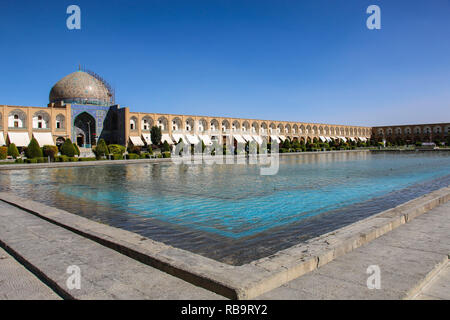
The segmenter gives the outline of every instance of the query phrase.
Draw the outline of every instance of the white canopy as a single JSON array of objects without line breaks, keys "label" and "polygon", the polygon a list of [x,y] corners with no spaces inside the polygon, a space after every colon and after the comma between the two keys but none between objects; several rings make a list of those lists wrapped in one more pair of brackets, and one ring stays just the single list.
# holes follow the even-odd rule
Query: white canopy
[{"label": "white canopy", "polygon": [[166,142],[170,145],[173,145],[174,144],[172,139],[170,138],[169,134],[162,134],[161,141],[162,143]]},{"label": "white canopy", "polygon": [[253,138],[257,143],[261,145],[262,143],[263,145],[263,141],[261,137],[262,136],[255,135],[257,136],[253,136]]},{"label": "white canopy", "polygon": [[272,141],[277,141],[275,142],[280,143],[281,142],[279,138],[277,137],[279,136],[273,135],[269,136],[271,137]]},{"label": "white canopy", "polygon": [[251,135],[247,135],[245,134],[244,133],[243,138],[248,142],[254,141],[254,139]]},{"label": "white canopy", "polygon": [[327,140],[325,137],[321,136],[319,136],[319,137],[322,142],[326,142]]},{"label": "white canopy", "polygon": [[356,139],[352,137],[349,139],[354,142],[356,142]]},{"label": "white canopy", "polygon": [[359,137],[360,140],[364,142],[368,140],[367,139],[366,137]]},{"label": "white canopy", "polygon": [[200,139],[204,142],[204,144],[208,146],[213,145],[213,143],[208,135],[199,135]]},{"label": "white canopy", "polygon": [[243,143],[245,144],[246,142],[242,136],[238,134],[234,134],[233,136],[236,140],[238,143]]},{"label": "white canopy", "polygon": [[200,141],[196,135],[188,135],[190,134],[186,135],[186,137],[189,143],[192,144],[196,145],[200,143]]},{"label": "white canopy", "polygon": [[329,137],[325,137],[328,142],[331,142],[333,140]]},{"label": "white canopy", "polygon": [[284,142],[286,139],[287,138],[283,135],[280,135],[279,138],[282,139],[280,140]]},{"label": "white canopy", "polygon": [[134,146],[145,146],[145,144],[139,136],[130,136],[129,138],[131,142]]},{"label": "white canopy", "polygon": [[40,147],[42,147],[45,145],[50,145],[54,146],[55,144],[53,140],[52,134],[49,132],[35,132],[34,131],[33,136],[37,141]]},{"label": "white canopy", "polygon": [[30,141],[30,140],[29,136],[27,132],[8,132],[8,136],[9,140],[10,143],[14,143],[17,147],[25,147],[29,145]]},{"label": "white canopy", "polygon": [[6,145],[6,143],[4,137],[3,132],[0,132],[0,146]]},{"label": "white canopy", "polygon": [[173,135],[172,133],[173,141],[174,139],[175,143],[177,143],[181,140],[180,139],[182,140],[184,144],[189,144],[187,140],[183,134],[178,134],[174,133]]},{"label": "white canopy", "polygon": [[144,139],[146,143],[150,145],[152,143],[151,138],[151,134],[149,133],[143,133],[142,136]]}]

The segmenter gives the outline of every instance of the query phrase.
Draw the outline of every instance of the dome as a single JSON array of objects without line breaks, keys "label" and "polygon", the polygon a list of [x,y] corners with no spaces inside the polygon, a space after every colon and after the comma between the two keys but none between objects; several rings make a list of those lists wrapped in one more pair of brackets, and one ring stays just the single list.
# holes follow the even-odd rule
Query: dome
[{"label": "dome", "polygon": [[49,99],[50,103],[62,101],[66,103],[74,104],[105,105],[109,106],[111,103],[111,93],[103,82],[85,71],[77,71],[64,77],[54,85],[50,92]]}]

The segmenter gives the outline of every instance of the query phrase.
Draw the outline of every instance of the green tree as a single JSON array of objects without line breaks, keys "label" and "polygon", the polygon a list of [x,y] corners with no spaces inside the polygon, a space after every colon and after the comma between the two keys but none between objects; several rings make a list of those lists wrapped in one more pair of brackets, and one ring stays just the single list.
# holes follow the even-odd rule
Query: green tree
[{"label": "green tree", "polygon": [[58,152],[58,148],[56,146],[48,145],[44,145],[43,150],[44,155],[45,157],[49,157],[53,160],[54,159]]},{"label": "green tree", "polygon": [[27,158],[31,159],[34,158],[38,158],[43,157],[43,153],[36,139],[33,137],[30,142],[27,148],[26,153]]},{"label": "green tree", "polygon": [[109,151],[105,141],[103,140],[105,139],[100,139],[96,147],[95,148],[94,152],[96,155],[97,159],[102,158],[100,157],[105,156],[109,154]]},{"label": "green tree", "polygon": [[8,155],[14,158],[15,159],[17,159],[19,156],[20,155],[18,150],[15,144],[13,143],[11,143],[8,147]]},{"label": "green tree", "polygon": [[73,145],[75,150],[75,154],[79,156],[80,156],[80,150],[77,144],[75,142]]},{"label": "green tree", "polygon": [[170,146],[167,141],[164,141],[162,148],[162,152],[170,152]]},{"label": "green tree", "polygon": [[70,157],[74,157],[74,156],[76,153],[76,151],[73,144],[70,139],[66,139],[62,146],[61,147],[61,154]]},{"label": "green tree", "polygon": [[156,126],[153,126],[151,129],[151,140],[154,145],[159,145],[161,144],[161,140],[162,136],[161,128]]}]

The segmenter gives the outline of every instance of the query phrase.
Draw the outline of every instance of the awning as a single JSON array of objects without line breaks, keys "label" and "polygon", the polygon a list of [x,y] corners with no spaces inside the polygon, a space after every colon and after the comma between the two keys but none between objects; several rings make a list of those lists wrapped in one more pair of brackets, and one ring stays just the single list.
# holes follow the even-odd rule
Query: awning
[{"label": "awning", "polygon": [[183,134],[172,134],[173,139],[177,145],[178,142],[179,144],[180,139],[182,140],[184,144],[189,144],[187,140]]},{"label": "awning", "polygon": [[321,136],[319,136],[319,137],[322,142],[326,142],[327,140],[325,137]]},{"label": "awning", "polygon": [[243,143],[245,144],[246,142],[242,136],[238,134],[234,134],[233,136],[236,140],[238,143]]},{"label": "awning", "polygon": [[280,140],[284,142],[286,139],[286,137],[282,135],[279,136],[280,139],[282,139]]},{"label": "awning", "polygon": [[196,135],[186,135],[186,137],[189,143],[192,144],[196,145],[200,143],[200,141]]},{"label": "awning", "polygon": [[359,137],[360,140],[364,142],[367,141],[367,138],[363,137]]},{"label": "awning", "polygon": [[273,135],[270,136],[272,140],[272,142],[275,141],[279,144],[281,142],[279,138],[277,136]]},{"label": "awning", "polygon": [[25,147],[29,145],[30,141],[30,140],[29,136],[27,132],[8,132],[8,138],[10,143],[14,143],[16,146],[17,147]]},{"label": "awning", "polygon": [[249,142],[254,141],[253,137],[250,135],[246,135],[246,134],[242,136],[247,142]]},{"label": "awning", "polygon": [[162,134],[161,141],[162,143],[166,142],[170,145],[173,145],[174,144],[173,141],[168,134]]},{"label": "awning", "polygon": [[259,136],[253,136],[253,138],[259,145],[263,144],[263,141],[261,137]]},{"label": "awning", "polygon": [[208,135],[199,135],[200,139],[202,140],[205,145],[209,146],[213,145],[213,143]]},{"label": "awning", "polygon": [[145,144],[139,136],[130,136],[129,138],[131,142],[134,146],[145,146]]},{"label": "awning", "polygon": [[329,137],[325,137],[327,141],[327,142],[331,142],[333,140]]},{"label": "awning", "polygon": [[356,142],[356,139],[352,137],[349,139],[354,142]]},{"label": "awning", "polygon": [[341,139],[345,142],[347,142],[347,139],[344,137],[340,137],[340,139]]},{"label": "awning", "polygon": [[0,132],[0,146],[2,146],[6,145],[6,143],[4,137],[3,132]]},{"label": "awning", "polygon": [[52,134],[49,132],[35,132],[34,131],[33,136],[37,141],[40,147],[42,147],[45,145],[50,145],[54,146],[55,144],[53,140]]},{"label": "awning", "polygon": [[143,133],[142,136],[144,139],[144,140],[148,145],[152,144],[151,138],[151,134],[149,133]]}]

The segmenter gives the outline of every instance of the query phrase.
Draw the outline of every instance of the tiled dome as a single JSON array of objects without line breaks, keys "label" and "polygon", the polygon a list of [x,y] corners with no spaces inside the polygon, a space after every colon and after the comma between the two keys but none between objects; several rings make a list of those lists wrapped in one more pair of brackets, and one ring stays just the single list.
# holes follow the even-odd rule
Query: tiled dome
[{"label": "tiled dome", "polygon": [[83,71],[77,71],[66,76],[56,83],[50,91],[49,99],[50,103],[55,102],[64,101],[65,103],[76,104],[109,105],[111,103],[111,94],[105,85],[99,80],[93,76]]}]

